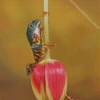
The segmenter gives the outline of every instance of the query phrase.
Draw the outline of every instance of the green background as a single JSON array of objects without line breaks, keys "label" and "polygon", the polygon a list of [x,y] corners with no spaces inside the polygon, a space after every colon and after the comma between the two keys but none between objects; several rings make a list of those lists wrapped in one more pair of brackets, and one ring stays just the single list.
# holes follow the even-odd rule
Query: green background
[{"label": "green background", "polygon": [[[49,31],[51,44],[56,44],[56,46],[52,52],[51,50],[51,58],[60,61],[65,67],[67,72],[68,80],[68,87],[67,94],[68,94],[76,100],[78,99],[81,100],[100,100],[100,45],[100,28],[98,29],[68,0],[49,0]],[[43,0],[1,0],[0,3],[0,99],[3,100],[36,100],[32,91],[31,86],[31,75],[29,76],[26,75],[26,64],[34,62],[34,60],[32,52],[29,44],[27,40],[26,35],[27,25],[32,22],[32,21],[37,19],[41,20],[41,26],[42,28],[44,24],[43,19]],[[99,26],[100,26],[100,0],[74,0],[79,7]],[[42,34],[44,33],[43,31]]]}]

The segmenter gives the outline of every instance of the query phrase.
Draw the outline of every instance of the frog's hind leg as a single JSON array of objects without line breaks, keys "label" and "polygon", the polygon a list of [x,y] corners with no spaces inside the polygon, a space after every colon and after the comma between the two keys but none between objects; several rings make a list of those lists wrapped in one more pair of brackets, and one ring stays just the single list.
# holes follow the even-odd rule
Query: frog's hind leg
[{"label": "frog's hind leg", "polygon": [[26,67],[27,75],[31,74],[36,65],[36,63],[30,63],[32,64],[27,64]]}]

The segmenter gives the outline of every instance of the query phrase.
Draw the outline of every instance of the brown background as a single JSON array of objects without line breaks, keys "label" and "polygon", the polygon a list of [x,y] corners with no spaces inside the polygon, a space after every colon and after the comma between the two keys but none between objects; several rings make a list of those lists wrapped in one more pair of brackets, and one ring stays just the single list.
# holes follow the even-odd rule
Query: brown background
[{"label": "brown background", "polygon": [[[68,78],[68,89],[67,93],[77,100],[77,99],[82,100],[100,100],[100,60],[100,29],[98,29],[80,12],[77,9],[69,0],[49,0],[49,26],[50,38],[51,44],[56,44],[56,46],[55,51],[51,52],[51,58],[60,61],[65,67],[67,72]],[[33,93],[32,94],[31,83],[31,74],[30,76],[26,76],[26,64],[34,62],[33,55],[29,44],[27,40],[26,35],[27,25],[33,21],[33,20],[37,19],[41,20],[41,27],[43,27],[43,14],[42,16],[43,8],[43,0],[1,0],[0,3],[0,59],[0,100],[36,100]],[[100,0],[74,0],[81,9],[99,26],[100,26]]]}]

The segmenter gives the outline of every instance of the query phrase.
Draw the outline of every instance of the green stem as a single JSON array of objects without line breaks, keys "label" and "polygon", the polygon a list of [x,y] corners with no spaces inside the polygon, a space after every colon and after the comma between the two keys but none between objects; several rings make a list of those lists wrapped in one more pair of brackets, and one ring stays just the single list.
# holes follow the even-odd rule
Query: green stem
[{"label": "green stem", "polygon": [[[48,22],[48,0],[44,0],[44,12],[47,12],[47,13],[44,17],[44,32],[45,38],[45,42],[46,44],[49,40],[49,33]],[[50,57],[50,51],[51,50],[47,49],[45,51],[45,59],[51,58]]]}]

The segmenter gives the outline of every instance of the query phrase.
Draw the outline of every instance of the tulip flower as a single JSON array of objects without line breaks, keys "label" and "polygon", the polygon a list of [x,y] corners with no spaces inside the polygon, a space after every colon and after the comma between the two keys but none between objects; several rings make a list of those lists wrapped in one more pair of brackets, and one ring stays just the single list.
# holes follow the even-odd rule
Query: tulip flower
[{"label": "tulip flower", "polygon": [[36,100],[64,100],[66,94],[67,86],[67,76],[66,71],[64,67],[59,61],[50,59],[46,59],[37,64],[32,73],[32,80],[31,78],[32,89],[36,98],[38,99]]}]

